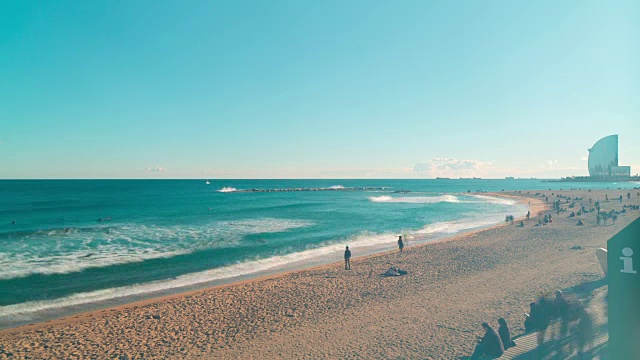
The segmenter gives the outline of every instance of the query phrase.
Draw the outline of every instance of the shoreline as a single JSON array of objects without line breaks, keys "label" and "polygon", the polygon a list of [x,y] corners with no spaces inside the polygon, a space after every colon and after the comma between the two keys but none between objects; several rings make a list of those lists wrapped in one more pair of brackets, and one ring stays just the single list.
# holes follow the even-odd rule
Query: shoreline
[{"label": "shoreline", "polygon": [[[431,242],[405,248],[403,253],[395,251],[352,259],[352,271],[344,271],[341,262],[254,279],[248,281],[138,302],[43,323],[0,331],[0,358],[9,352],[18,358],[198,358],[225,359],[248,358],[421,358],[452,359],[471,354],[482,322],[494,324],[499,317],[506,318],[514,336],[523,332],[522,317],[532,300],[561,288],[568,297],[595,286],[603,286],[603,275],[594,250],[605,246],[608,239],[640,216],[640,210],[629,210],[620,214],[615,224],[597,225],[595,213],[584,213],[584,226],[576,226],[577,218],[569,216],[571,202],[575,201],[577,208],[599,200],[603,210],[621,210],[624,206],[640,204],[640,194],[621,202],[605,200],[606,195],[612,198],[627,190],[579,191],[533,191],[529,195],[515,191],[500,193],[544,206],[534,211],[524,228],[503,224],[455,235]],[[552,203],[556,196],[562,196],[562,207],[569,211],[555,215],[553,223],[546,226],[534,226],[542,216],[536,213]],[[406,276],[394,277],[381,276],[392,265],[408,271]]]},{"label": "shoreline", "polygon": [[[92,308],[75,312],[70,311],[61,317],[49,318],[27,324],[0,328],[0,335],[7,333],[17,332],[27,329],[36,329],[42,326],[60,324],[77,321],[96,316],[105,312],[121,311],[132,308],[194,295],[208,291],[280,278],[290,275],[333,267],[342,264],[341,260],[333,261],[326,263],[321,259],[314,259],[319,265],[302,266],[280,265],[272,269],[258,271],[256,275],[248,274],[219,280],[217,284],[200,287],[196,284],[181,288],[186,290],[182,291],[178,288],[155,292],[158,293],[168,292],[168,294],[152,295],[148,297],[132,295],[133,300],[118,304],[103,306],[97,305]],[[452,234],[438,237],[428,240],[419,241],[413,246],[414,240],[406,248],[418,248],[442,242],[452,241],[470,236],[476,233],[507,225],[503,221],[492,225],[482,226]],[[493,192],[474,193],[474,195],[511,199],[528,208],[532,215],[548,210],[549,206],[536,199]],[[373,245],[365,254],[352,258],[352,264],[370,259],[396,253],[395,244],[390,240],[390,249],[376,251]],[[514,218],[514,221],[525,220],[525,215]],[[527,199],[539,201],[538,203],[527,204]],[[198,287],[195,289],[187,289],[190,287]],[[142,297],[142,299],[134,299],[137,297]],[[91,303],[85,306],[91,307]],[[388,246],[379,247],[383,249]]]}]

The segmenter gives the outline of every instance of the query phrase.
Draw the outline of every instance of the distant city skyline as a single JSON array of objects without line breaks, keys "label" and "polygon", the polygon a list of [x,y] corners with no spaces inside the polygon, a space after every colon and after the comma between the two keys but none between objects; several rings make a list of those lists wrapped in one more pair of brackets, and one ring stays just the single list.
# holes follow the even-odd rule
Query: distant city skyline
[{"label": "distant city skyline", "polygon": [[614,5],[597,1],[485,2],[407,1],[392,3],[379,1],[269,2],[80,2],[50,3],[22,1],[0,3],[0,154],[0,179],[59,178],[346,178],[524,177],[553,178],[588,175],[588,149],[601,137],[619,134],[619,163],[631,166],[631,174],[640,173],[640,67],[640,1],[619,1]]}]

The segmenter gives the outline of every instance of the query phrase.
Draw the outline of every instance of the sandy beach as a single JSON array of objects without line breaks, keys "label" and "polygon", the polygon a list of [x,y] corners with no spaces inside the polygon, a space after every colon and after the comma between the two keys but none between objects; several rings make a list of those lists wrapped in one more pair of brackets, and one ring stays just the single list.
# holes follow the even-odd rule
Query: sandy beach
[{"label": "sandy beach", "polygon": [[[455,359],[472,353],[475,336],[481,334],[480,323],[486,321],[495,326],[499,317],[505,317],[515,335],[522,332],[523,315],[530,301],[541,295],[600,280],[604,277],[595,255],[595,248],[605,247],[608,239],[639,216],[640,210],[628,210],[619,216],[615,224],[597,226],[595,212],[582,215],[584,226],[576,226],[577,218],[568,218],[569,213],[599,200],[602,210],[623,210],[623,205],[640,204],[637,190],[632,190],[631,199],[627,199],[627,190],[582,190],[544,191],[503,192],[497,195],[515,197],[530,205],[531,217],[522,228],[516,226],[517,221],[414,247],[410,245],[401,253],[393,252],[358,258],[358,249],[353,249],[352,271],[344,271],[342,260],[330,265],[121,306],[43,323],[0,331],[0,358],[44,359],[49,358],[209,358],[213,359],[342,358],[410,358]],[[552,202],[559,199],[565,209],[567,196],[575,199],[575,207],[559,214],[552,212],[554,223],[544,226],[534,226],[550,208]],[[379,276],[391,266],[396,266],[409,272],[405,276],[384,278]],[[521,219],[525,214],[512,214]]]}]

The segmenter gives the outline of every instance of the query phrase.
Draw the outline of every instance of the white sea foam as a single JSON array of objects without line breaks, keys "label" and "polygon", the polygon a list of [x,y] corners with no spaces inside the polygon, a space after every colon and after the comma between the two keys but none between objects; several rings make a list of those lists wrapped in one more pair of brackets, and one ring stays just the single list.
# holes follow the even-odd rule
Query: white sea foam
[{"label": "white sea foam", "polygon": [[471,195],[472,197],[480,199],[484,202],[494,204],[509,205],[513,205],[517,203],[515,200],[501,197],[497,197],[478,195]]},{"label": "white sea foam", "polygon": [[428,225],[421,229],[414,232],[410,236],[418,237],[422,235],[427,235],[440,233],[441,234],[452,234],[471,229],[478,228],[498,223],[501,220],[495,216],[491,216],[485,218],[479,219],[444,222],[440,222]]},{"label": "white sea foam", "polygon": [[341,189],[345,189],[345,187],[341,185],[336,185],[328,187],[328,189],[333,189],[337,190]]},{"label": "white sea foam", "polygon": [[[461,199],[455,195],[445,194],[446,195],[432,196],[403,196],[395,197],[388,195],[369,197],[369,200],[373,202],[388,203],[403,203],[426,204],[432,204],[445,202],[450,203],[486,203],[504,205],[513,205],[517,203],[515,200],[499,197],[495,197],[479,195],[466,195],[462,197],[467,199]],[[469,198],[475,199],[477,200],[468,200]]]},{"label": "white sea foam", "polygon": [[[354,249],[376,248],[393,246],[396,233],[384,233],[380,234],[364,232],[345,240],[336,240],[326,243],[320,247],[294,253],[279,255],[267,258],[251,260],[224,267],[183,275],[170,279],[70,295],[59,299],[28,302],[0,307],[0,317],[10,321],[20,317],[29,318],[36,312],[81,305],[131,296],[142,295],[167,290],[180,288],[263,272],[295,264],[303,265],[314,259],[339,258],[345,244]],[[407,239],[415,243],[429,240],[439,235],[446,235],[494,224],[500,221],[495,215],[481,219],[476,218],[449,222],[441,222],[428,225],[421,229],[413,232],[405,233]]]},{"label": "white sea foam", "polygon": [[412,196],[394,197],[387,195],[380,196],[374,197],[369,197],[369,200],[373,202],[392,203],[412,203],[431,204],[445,202],[453,203],[457,203],[461,202],[456,196],[452,195],[428,196]]},{"label": "white sea foam", "polygon": [[217,190],[217,192],[226,193],[234,192],[239,191],[236,188],[232,187],[224,187],[221,189]]},{"label": "white sea foam", "polygon": [[[186,226],[175,226],[167,227],[127,224],[108,227],[97,227],[91,231],[40,231],[25,237],[23,241],[29,244],[23,251],[0,251],[0,280],[24,277],[35,274],[62,274],[82,271],[89,268],[97,268],[161,258],[168,258],[191,253],[202,249],[231,246],[248,234],[275,233],[312,225],[310,221],[264,218],[260,219],[220,222],[198,227]],[[14,242],[15,246],[23,246],[24,242]]]}]

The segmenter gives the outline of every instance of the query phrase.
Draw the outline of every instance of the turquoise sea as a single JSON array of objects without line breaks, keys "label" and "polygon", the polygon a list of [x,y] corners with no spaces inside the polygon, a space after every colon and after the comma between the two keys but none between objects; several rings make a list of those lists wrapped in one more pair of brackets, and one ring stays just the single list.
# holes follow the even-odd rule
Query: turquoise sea
[{"label": "turquoise sea", "polygon": [[343,247],[348,244],[356,256],[394,248],[398,234],[405,234],[409,246],[461,232],[502,222],[506,214],[523,215],[527,207],[508,199],[497,199],[473,193],[479,191],[622,187],[638,187],[638,183],[547,183],[536,180],[211,180],[209,185],[202,180],[0,180],[0,327],[8,327],[154,296],[178,292],[280,271],[341,260]]}]

